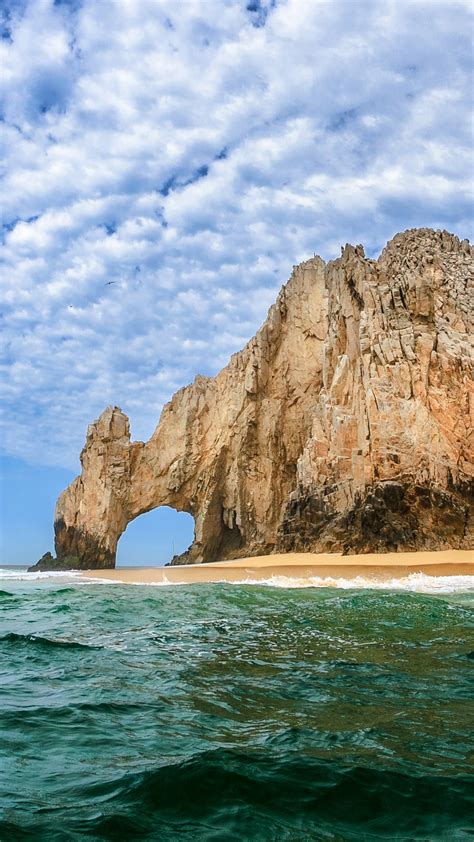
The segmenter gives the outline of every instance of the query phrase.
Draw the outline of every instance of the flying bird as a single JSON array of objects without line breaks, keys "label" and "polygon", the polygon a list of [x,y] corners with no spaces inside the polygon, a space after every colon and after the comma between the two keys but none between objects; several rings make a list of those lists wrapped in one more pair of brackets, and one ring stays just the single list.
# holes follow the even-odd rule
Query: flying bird
[{"label": "flying bird", "polygon": [[105,286],[114,284],[117,282],[112,281],[111,282],[107,282],[107,283],[103,285]]}]

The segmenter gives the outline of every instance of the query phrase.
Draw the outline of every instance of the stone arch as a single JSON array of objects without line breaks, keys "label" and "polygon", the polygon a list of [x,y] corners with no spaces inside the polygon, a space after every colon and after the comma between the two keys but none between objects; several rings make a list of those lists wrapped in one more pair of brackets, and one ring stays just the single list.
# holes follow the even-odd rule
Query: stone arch
[{"label": "stone arch", "polygon": [[164,506],[192,515],[195,523],[194,540],[189,549],[175,558],[174,563],[210,561],[237,552],[245,544],[237,505],[226,498],[225,484],[229,474],[228,453],[225,445],[202,473],[196,472],[197,456],[186,434],[187,418],[182,436],[173,416],[173,402],[166,407],[159,426],[160,436],[156,434],[148,443],[131,442],[128,417],[117,407],[110,407],[89,427],[85,446],[81,455],[82,473],[58,499],[55,516],[55,544],[58,558],[69,559],[72,565],[91,568],[115,566],[118,541],[130,523],[142,515]]},{"label": "stone arch", "polygon": [[[64,566],[113,567],[117,542],[130,520],[163,504],[194,515],[195,539],[184,560],[195,563],[297,549],[318,551],[371,552],[404,547],[408,549],[470,546],[471,540],[472,426],[469,419],[471,302],[466,289],[472,247],[445,232],[420,229],[397,235],[377,261],[364,259],[362,247],[346,245],[340,258],[327,264],[315,257],[295,268],[256,336],[213,378],[199,376],[165,405],[157,428],[148,442],[131,442],[128,418],[118,407],[108,407],[89,429],[81,456],[82,472],[58,499],[55,517],[56,554]],[[400,496],[398,534],[393,533],[394,507]],[[386,524],[375,514],[388,497]],[[415,513],[417,523],[411,524],[409,513]]]}]

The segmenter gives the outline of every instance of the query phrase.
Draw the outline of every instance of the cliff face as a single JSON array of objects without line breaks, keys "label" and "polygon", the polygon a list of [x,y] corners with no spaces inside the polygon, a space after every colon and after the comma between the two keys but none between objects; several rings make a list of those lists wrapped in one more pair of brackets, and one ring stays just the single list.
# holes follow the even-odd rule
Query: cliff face
[{"label": "cliff face", "polygon": [[193,384],[177,392],[163,410],[159,424],[148,443],[130,441],[128,418],[117,408],[108,408],[89,429],[81,457],[82,473],[58,499],[55,520],[57,559],[71,557],[84,567],[114,566],[117,541],[131,519],[162,504],[191,513],[195,519],[195,540],[189,551],[177,561],[197,562],[290,549],[357,552],[446,547],[465,548],[473,545],[474,409],[472,370],[473,261],[470,244],[447,233],[419,228],[394,237],[377,261],[365,259],[362,247],[346,246],[340,258],[327,264],[317,257],[295,268],[259,332],[215,378],[197,377]]}]

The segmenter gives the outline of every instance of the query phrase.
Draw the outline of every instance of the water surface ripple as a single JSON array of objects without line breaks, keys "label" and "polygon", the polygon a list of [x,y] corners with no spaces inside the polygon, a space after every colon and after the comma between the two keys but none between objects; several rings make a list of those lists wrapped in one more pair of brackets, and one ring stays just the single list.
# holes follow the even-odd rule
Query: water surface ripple
[{"label": "water surface ripple", "polygon": [[434,595],[400,592],[321,589],[277,589],[264,586],[206,585],[160,588],[8,579],[0,591],[0,840],[60,842],[71,840],[351,840],[471,840],[474,832],[473,715],[473,593]]}]

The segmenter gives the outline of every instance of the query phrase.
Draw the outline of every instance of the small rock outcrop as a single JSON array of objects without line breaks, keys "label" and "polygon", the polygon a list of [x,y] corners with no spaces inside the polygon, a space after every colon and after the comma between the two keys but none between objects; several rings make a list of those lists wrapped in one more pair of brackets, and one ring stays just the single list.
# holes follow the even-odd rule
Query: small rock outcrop
[{"label": "small rock outcrop", "polygon": [[366,259],[362,246],[345,246],[340,258],[326,264],[318,256],[296,267],[259,332],[215,378],[197,377],[192,385],[178,391],[163,410],[159,423],[149,442],[130,442],[129,420],[118,407],[108,408],[89,428],[81,456],[82,472],[58,499],[55,518],[56,552],[59,560],[76,559],[78,567],[113,567],[117,542],[130,520],[163,504],[194,515],[196,533],[190,550],[173,563],[189,563],[292,550],[359,552],[472,547],[474,540],[473,507],[474,456],[473,451],[474,403],[472,372],[474,293],[471,245],[444,231],[417,228],[395,236],[377,260]]},{"label": "small rock outcrop", "polygon": [[55,557],[50,552],[46,552],[36,563],[28,568],[28,572],[47,571],[60,571],[88,569],[88,559],[70,555]]}]

